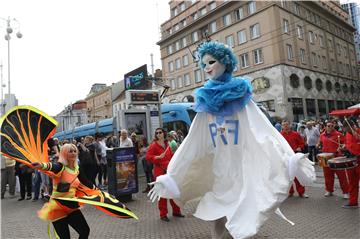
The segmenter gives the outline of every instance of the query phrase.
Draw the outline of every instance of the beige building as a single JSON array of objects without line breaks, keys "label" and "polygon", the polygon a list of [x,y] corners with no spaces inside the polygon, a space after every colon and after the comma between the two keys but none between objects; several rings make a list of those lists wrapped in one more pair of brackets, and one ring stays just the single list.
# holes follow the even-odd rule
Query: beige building
[{"label": "beige building", "polygon": [[276,1],[169,1],[171,15],[170,19],[161,25],[162,37],[158,43],[160,47],[163,73],[164,78],[169,78],[167,84],[171,87],[164,102],[176,100],[181,101],[188,95],[192,95],[194,89],[204,84],[206,80],[194,56],[198,45],[208,37],[231,46],[238,58],[239,63],[234,75],[247,77],[253,85],[255,100],[264,104],[272,115],[297,121],[304,118],[324,117],[334,109],[341,109],[359,102],[360,91],[359,76],[357,72],[355,57],[355,51],[352,34],[355,29],[347,21],[348,15],[341,7],[339,1]]},{"label": "beige building", "polygon": [[89,94],[88,95],[85,99],[87,107],[87,113],[88,123],[90,123],[98,121],[102,119],[111,118],[112,116],[112,105],[111,86],[107,86],[104,84],[94,84],[91,89]]}]

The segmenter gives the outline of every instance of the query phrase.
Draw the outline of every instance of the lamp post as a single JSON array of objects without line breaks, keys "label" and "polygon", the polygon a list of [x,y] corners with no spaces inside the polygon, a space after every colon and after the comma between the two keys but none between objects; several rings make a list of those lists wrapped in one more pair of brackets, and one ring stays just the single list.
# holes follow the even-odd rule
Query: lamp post
[{"label": "lamp post", "polygon": [[[17,29],[19,29],[20,23],[14,18],[12,20],[9,16],[8,19],[1,18],[1,19],[6,21],[6,29],[5,40],[9,43],[7,44],[8,46],[8,94],[10,98],[11,89],[10,86],[10,45],[11,35],[13,32],[13,27],[11,26],[15,25],[12,23],[16,23],[17,25]],[[16,34],[17,38],[21,39],[23,35],[22,34],[19,30]]]}]

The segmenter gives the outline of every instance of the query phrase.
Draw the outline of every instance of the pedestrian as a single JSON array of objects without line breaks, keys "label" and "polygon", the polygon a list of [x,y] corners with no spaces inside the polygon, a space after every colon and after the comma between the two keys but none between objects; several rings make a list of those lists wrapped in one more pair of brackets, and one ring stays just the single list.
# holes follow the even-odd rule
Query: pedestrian
[{"label": "pedestrian", "polygon": [[[174,198],[182,204],[194,200],[199,200],[194,216],[204,220],[214,222],[213,235],[216,239],[223,235],[236,238],[246,238],[256,234],[260,227],[268,217],[269,213],[276,210],[278,214],[282,215],[278,207],[287,197],[290,185],[296,176],[303,185],[315,179],[315,172],[311,162],[301,153],[295,153],[286,141],[251,99],[252,95],[251,85],[248,80],[238,77],[232,77],[232,73],[237,66],[237,58],[229,47],[219,42],[209,41],[201,44],[197,50],[200,65],[209,81],[195,91],[196,100],[194,109],[197,113],[193,121],[189,132],[171,161],[165,175],[158,176],[153,188],[149,193],[150,199],[163,198]],[[156,133],[162,134],[160,130]]]},{"label": "pedestrian", "polygon": [[318,141],[320,136],[320,132],[319,131],[314,125],[315,122],[311,121],[310,121],[306,123],[306,125],[305,134],[307,151],[309,154],[308,158],[312,161],[316,163],[316,159],[317,151],[316,145]]},{"label": "pedestrian", "polygon": [[92,141],[94,140],[92,136],[86,136],[84,140],[85,148],[86,146],[87,150],[83,159],[80,159],[80,164],[83,169],[86,176],[95,186],[96,184],[96,177],[98,173],[98,166],[99,164],[96,153],[96,147],[94,142]]},{"label": "pedestrian", "polygon": [[152,172],[153,170],[153,165],[150,161],[146,160],[146,155],[148,148],[148,144],[147,140],[145,136],[141,136],[139,142],[139,160],[141,161],[146,178],[146,188],[141,192],[145,193],[149,192],[151,188],[149,184],[150,183],[154,181],[154,177]]},{"label": "pedestrian", "polygon": [[[155,131],[154,141],[151,144],[146,154],[146,160],[150,161],[154,166],[154,175],[156,179],[158,176],[166,174],[167,168],[170,161],[173,155],[169,145],[166,139],[165,132],[162,128],[157,128]],[[169,218],[167,216],[168,212],[167,205],[167,198],[160,198],[158,203],[158,207],[160,212],[160,218],[162,221],[169,222]],[[185,217],[181,213],[180,209],[172,199],[170,199],[170,203],[172,208],[174,217]]]},{"label": "pedestrian", "polygon": [[175,131],[170,131],[168,134],[168,140],[170,148],[173,154],[175,153],[175,152],[178,148],[178,144],[176,138],[177,140],[177,136]]},{"label": "pedestrian", "polygon": [[33,169],[19,162],[16,162],[15,167],[16,173],[19,178],[20,186],[20,197],[17,201],[21,201],[25,199],[25,194],[26,196],[26,200],[30,200],[32,197],[32,179]]},{"label": "pedestrian", "polygon": [[[317,144],[317,148],[321,148],[322,153],[333,153],[335,157],[341,156],[342,154],[341,150],[341,146],[344,142],[344,138],[342,134],[334,129],[334,123],[330,120],[326,122],[326,128],[324,132],[320,136],[319,140]],[[324,196],[326,197],[333,196],[335,175],[336,174],[339,180],[341,189],[342,189],[344,199],[348,199],[349,197],[348,193],[349,189],[348,180],[347,181],[345,170],[334,170],[330,169],[326,164],[323,168],[323,172],[325,180],[325,192]]]},{"label": "pedestrian", "polygon": [[[282,123],[282,129],[281,134],[286,140],[294,151],[295,152],[302,152],[304,147],[304,138],[298,132],[291,130],[289,121],[285,120]],[[296,189],[298,193],[300,198],[306,198],[310,197],[305,193],[305,187],[300,183],[296,177],[295,177],[294,181]],[[289,197],[292,197],[294,193],[294,188],[292,184],[289,191]]]},{"label": "pedestrian", "polygon": [[120,140],[119,147],[123,148],[124,147],[133,147],[133,143],[131,139],[128,137],[128,133],[126,129],[122,129],[120,132]]},{"label": "pedestrian", "polygon": [[100,158],[101,156],[100,163],[100,168],[98,176],[99,185],[104,189],[106,188],[108,184],[107,175],[107,156],[106,158],[107,153],[106,151],[110,149],[106,146],[106,142],[105,138],[102,138],[99,142],[101,149],[101,153]]},{"label": "pedestrian", "polygon": [[16,177],[15,176],[15,161],[3,155],[0,155],[1,159],[1,166],[2,164],[1,171],[1,199],[5,199],[6,186],[8,183],[9,187],[9,192],[10,198],[14,198],[15,196]]},{"label": "pedestrian", "polygon": [[349,209],[350,208],[358,208],[358,203],[360,172],[360,128],[357,128],[355,123],[352,121],[345,120],[343,127],[346,133],[345,139],[345,143],[346,149],[350,152],[351,156],[356,157],[357,159],[357,165],[355,168],[347,169],[347,173],[349,180],[349,200],[347,204],[343,205],[343,208]]}]

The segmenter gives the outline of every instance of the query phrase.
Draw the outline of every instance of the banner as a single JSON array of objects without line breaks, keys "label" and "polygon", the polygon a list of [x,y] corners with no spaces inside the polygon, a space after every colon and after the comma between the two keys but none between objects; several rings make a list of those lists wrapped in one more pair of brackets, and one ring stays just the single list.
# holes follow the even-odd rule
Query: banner
[{"label": "banner", "polygon": [[116,191],[118,196],[135,193],[139,192],[138,191],[138,182],[137,167],[136,156],[134,146],[129,148],[118,148],[114,149],[113,155],[114,159],[116,175],[115,180],[116,178]]}]

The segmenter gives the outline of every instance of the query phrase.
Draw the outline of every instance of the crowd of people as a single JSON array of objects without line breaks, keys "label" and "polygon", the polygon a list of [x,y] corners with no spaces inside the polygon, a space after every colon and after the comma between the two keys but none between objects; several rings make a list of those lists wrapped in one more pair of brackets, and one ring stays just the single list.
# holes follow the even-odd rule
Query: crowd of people
[{"label": "crowd of people", "polygon": [[[52,138],[48,140],[48,154],[50,162],[56,162],[59,158],[60,149],[67,144],[72,144],[76,146],[78,150],[78,164],[81,169],[89,180],[100,189],[107,189],[108,182],[106,150],[116,147],[134,147],[138,160],[140,160],[146,179],[146,184],[145,189],[141,192],[146,193],[152,188],[147,184],[154,181],[153,171],[154,167],[152,161],[146,160],[146,156],[149,146],[148,141],[144,135],[139,136],[134,132],[129,135],[127,129],[121,129],[118,137],[112,134],[106,135],[98,133],[93,136],[88,136],[70,140],[65,139],[59,142],[58,138]],[[39,171],[1,155],[1,161],[2,165],[1,174],[1,199],[5,199],[5,194],[7,187],[11,199],[15,197],[16,186],[20,192],[20,197],[17,201],[28,200],[37,201],[41,198],[48,201],[52,192],[52,180],[45,174]],[[179,137],[175,131],[170,131],[165,139],[168,140],[172,151],[174,152],[184,137]]]},{"label": "crowd of people", "polygon": [[[357,164],[360,165],[360,116],[357,117],[345,118],[335,118],[324,120],[303,120],[291,127],[290,122],[284,120],[275,124],[275,128],[281,133],[295,152],[299,152],[308,153],[308,158],[315,163],[322,167],[325,181],[325,191],[324,196],[327,197],[333,196],[335,173],[340,183],[343,198],[350,200],[342,208],[358,208],[359,166],[348,169],[340,169],[334,170],[329,167],[327,160],[339,157],[345,157],[357,159]],[[300,184],[295,177],[294,183],[297,191],[300,197],[307,198],[308,196],[305,192],[305,187]],[[290,198],[294,193],[294,188],[291,187],[289,193]]]}]

